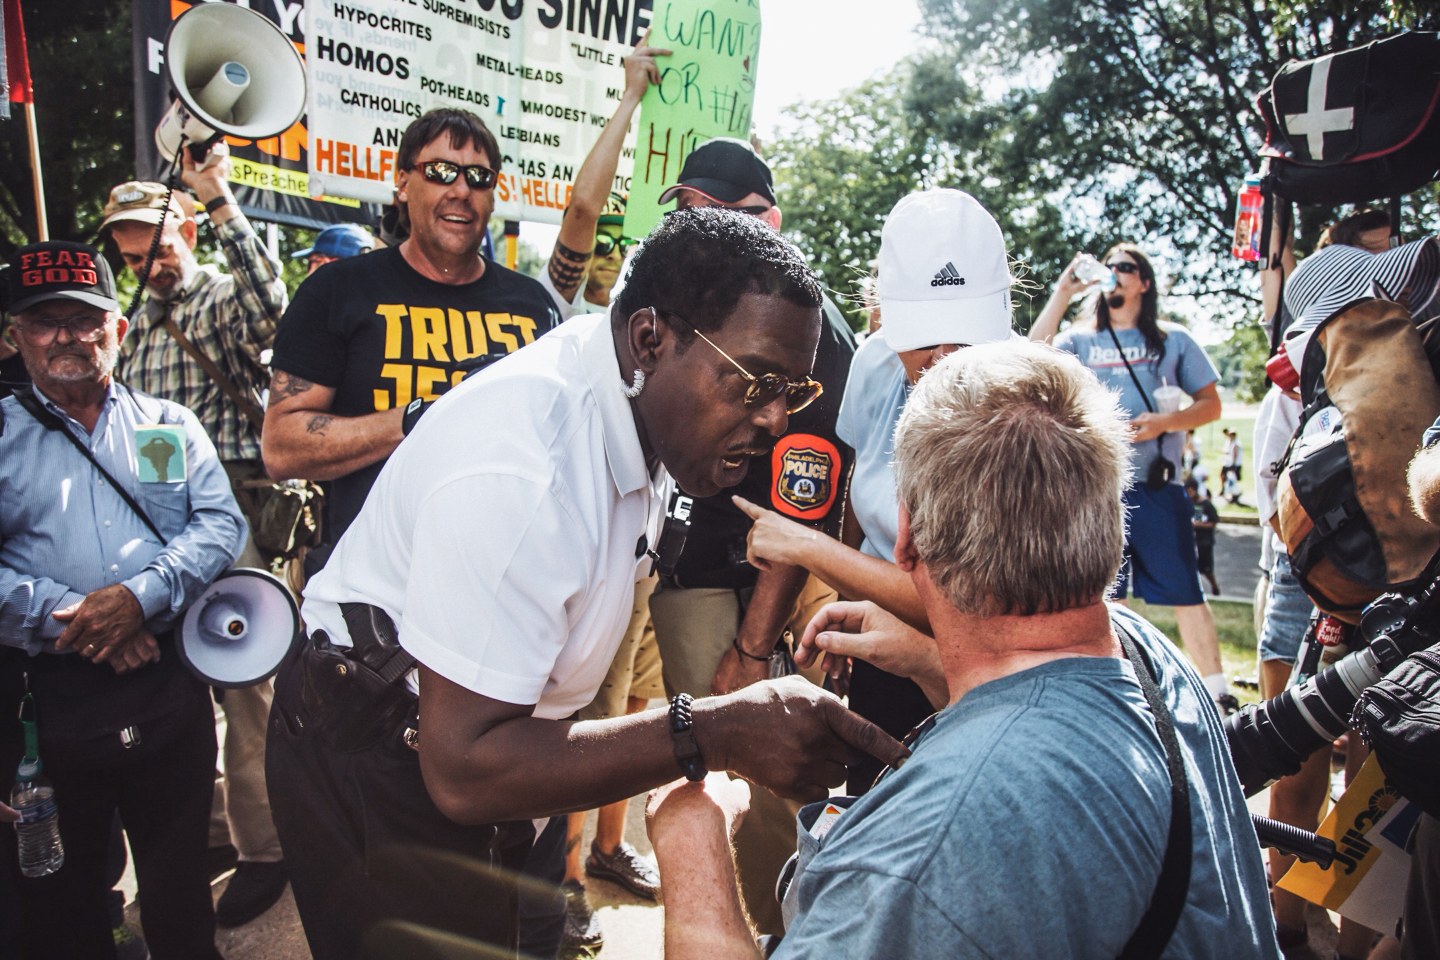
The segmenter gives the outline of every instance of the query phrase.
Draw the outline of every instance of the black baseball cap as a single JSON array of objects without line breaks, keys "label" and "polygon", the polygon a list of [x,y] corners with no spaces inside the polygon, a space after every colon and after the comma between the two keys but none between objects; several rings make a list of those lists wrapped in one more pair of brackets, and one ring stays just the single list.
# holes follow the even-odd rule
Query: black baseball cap
[{"label": "black baseball cap", "polygon": [[669,203],[683,189],[692,189],[722,203],[734,203],[753,193],[762,196],[773,205],[777,203],[773,191],[773,178],[768,166],[746,141],[729,138],[717,138],[703,144],[690,153],[683,165],[678,183],[666,189],[659,197],[659,204]]},{"label": "black baseball cap", "polygon": [[11,259],[8,271],[8,313],[21,313],[42,302],[57,299],[70,299],[109,311],[119,311],[114,278],[109,265],[98,250],[85,244],[69,241],[47,241],[20,247]]}]

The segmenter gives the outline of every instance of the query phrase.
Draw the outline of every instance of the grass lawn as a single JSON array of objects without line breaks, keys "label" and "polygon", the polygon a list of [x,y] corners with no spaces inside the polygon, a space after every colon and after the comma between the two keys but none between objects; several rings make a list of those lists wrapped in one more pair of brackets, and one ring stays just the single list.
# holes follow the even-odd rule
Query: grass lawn
[{"label": "grass lawn", "polygon": [[[1210,605],[1215,618],[1220,645],[1220,655],[1226,676],[1231,680],[1232,691],[1243,704],[1259,702],[1258,690],[1235,685],[1236,678],[1253,680],[1257,673],[1257,640],[1253,623],[1253,605],[1246,603],[1211,601]],[[1171,607],[1151,607],[1139,600],[1131,600],[1132,609],[1148,620],[1179,645],[1179,635]]]},{"label": "grass lawn", "polygon": [[[1210,487],[1216,508],[1223,515],[1255,517],[1253,473],[1253,443],[1255,415],[1259,405],[1244,404],[1228,395],[1221,395],[1224,415],[1218,420],[1198,428],[1194,433],[1200,454],[1200,463],[1208,470]],[[1231,504],[1220,495],[1220,470],[1224,441],[1222,430],[1227,428],[1235,430],[1242,447],[1242,485],[1246,491],[1240,504]]]}]

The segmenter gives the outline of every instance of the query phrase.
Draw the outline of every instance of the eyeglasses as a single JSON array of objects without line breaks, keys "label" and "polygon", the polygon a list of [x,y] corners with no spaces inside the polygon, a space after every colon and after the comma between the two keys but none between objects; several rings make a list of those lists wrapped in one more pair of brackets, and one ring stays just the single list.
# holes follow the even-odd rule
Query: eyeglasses
[{"label": "eyeglasses", "polygon": [[622,252],[634,244],[633,240],[621,237],[617,237],[606,234],[596,234],[593,255],[597,257],[607,257],[618,247]]},{"label": "eyeglasses", "polygon": [[[734,366],[749,384],[743,401],[746,407],[757,408],[766,406],[784,395],[787,415],[792,415],[806,408],[824,392],[822,384],[810,377],[798,382],[776,373],[767,373],[757,377],[748,371],[692,325],[677,315],[667,312],[667,315],[686,324],[694,333]],[[652,313],[658,316],[657,308],[651,307]]]},{"label": "eyeglasses", "polygon": [[1139,265],[1130,261],[1117,261],[1105,264],[1107,268],[1119,273],[1126,274],[1137,274],[1141,271]]},{"label": "eyeglasses", "polygon": [[462,173],[468,186],[475,190],[487,190],[493,187],[498,176],[497,171],[482,165],[463,165],[444,160],[434,160],[416,163],[411,169],[419,169],[427,181],[444,185],[452,185]]},{"label": "eyeglasses", "polygon": [[773,207],[766,205],[734,206],[727,206],[720,204],[693,203],[688,206],[665,211],[664,216],[668,217],[688,209],[695,209],[715,207],[730,210],[752,216],[762,216],[770,211]]},{"label": "eyeglasses", "polygon": [[89,314],[78,314],[69,317],[59,318],[44,317],[26,318],[18,323],[19,328],[31,342],[38,346],[46,345],[55,340],[60,329],[67,329],[74,340],[83,343],[94,343],[103,338],[108,318],[105,314],[99,317]]}]

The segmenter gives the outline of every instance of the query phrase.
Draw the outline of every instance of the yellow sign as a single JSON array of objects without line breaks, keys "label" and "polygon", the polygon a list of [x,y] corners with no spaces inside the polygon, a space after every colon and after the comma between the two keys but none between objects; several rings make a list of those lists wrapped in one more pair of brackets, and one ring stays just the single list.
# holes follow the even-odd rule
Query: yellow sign
[{"label": "yellow sign", "polygon": [[359,208],[360,200],[327,196],[313,198],[309,190],[309,178],[307,173],[253,161],[231,155],[232,172],[229,179],[232,183],[276,192],[301,198],[316,199],[352,208]]}]

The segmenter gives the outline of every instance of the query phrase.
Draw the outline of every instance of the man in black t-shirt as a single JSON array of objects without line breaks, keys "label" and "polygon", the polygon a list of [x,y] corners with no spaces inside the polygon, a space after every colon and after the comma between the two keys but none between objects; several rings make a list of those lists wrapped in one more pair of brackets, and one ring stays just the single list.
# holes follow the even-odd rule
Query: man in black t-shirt
[{"label": "man in black t-shirt", "polygon": [[403,134],[396,156],[396,202],[410,234],[400,245],[325,265],[303,282],[281,321],[274,347],[270,396],[261,449],[270,476],[333,481],[327,512],[326,542],[334,544],[355,517],[386,459],[429,404],[469,373],[520,348],[559,324],[559,316],[540,284],[479,255],[491,214],[500,155],[497,142],[478,116],[465,111],[439,108],[414,121]]},{"label": "man in black t-shirt", "polygon": [[[769,676],[770,657],[787,626],[798,636],[812,613],[837,595],[803,568],[782,566],[760,571],[746,562],[746,538],[752,522],[731,500],[732,493],[837,536],[845,482],[851,463],[851,450],[835,435],[835,423],[855,348],[854,338],[836,304],[826,295],[813,375],[825,389],[814,403],[789,418],[787,430],[767,457],[755,459],[740,486],[694,502],[689,535],[674,574],[663,579],[649,602],[668,692],[727,693]],[[661,194],[662,204],[674,198],[678,210],[713,205],[740,210],[779,230],[782,221],[769,168],[746,142],[722,138],[703,143],[684,161],[678,183]],[[794,806],[765,790],[755,789],[751,810],[736,837],[737,866],[747,906],[759,932],[777,934],[783,930],[774,892],[776,876],[794,845]]]}]

